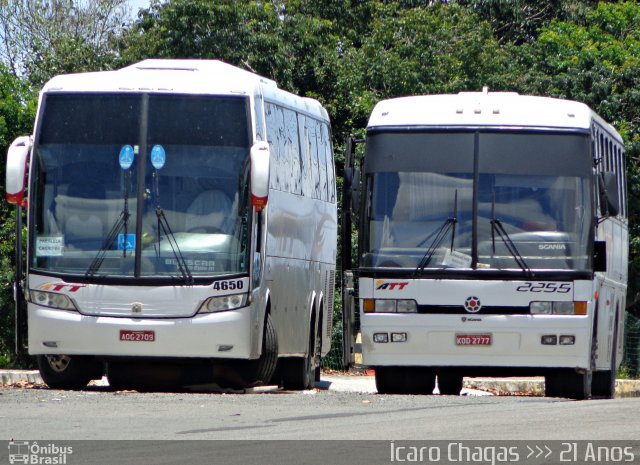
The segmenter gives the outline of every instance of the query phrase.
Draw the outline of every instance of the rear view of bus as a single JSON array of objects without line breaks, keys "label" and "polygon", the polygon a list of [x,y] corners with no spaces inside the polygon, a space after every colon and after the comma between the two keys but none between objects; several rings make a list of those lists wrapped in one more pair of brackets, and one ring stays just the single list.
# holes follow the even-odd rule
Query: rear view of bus
[{"label": "rear view of bus", "polygon": [[484,92],[401,98],[380,102],[372,112],[367,129],[364,157],[350,153],[347,161],[346,220],[359,224],[357,283],[345,299],[347,318],[359,311],[345,326],[359,320],[364,364],[374,367],[379,392],[432,394],[436,380],[440,394],[459,394],[464,376],[545,375],[547,395],[583,399],[592,396],[611,397],[614,393],[615,372],[621,359],[627,273],[628,234],[626,213],[626,187],[622,141],[615,130],[584,105],[574,102],[504,93]]},{"label": "rear view of bus", "polygon": [[[335,247],[313,257],[312,276],[298,291],[307,306],[283,324],[284,296],[270,290],[271,283],[291,278],[285,274],[267,273],[270,254],[297,263],[306,259],[271,245],[270,215],[281,217],[284,204],[281,194],[270,197],[271,142],[284,128],[284,121],[267,121],[265,106],[285,103],[296,117],[324,128],[323,150],[324,188],[335,180],[326,177],[326,164],[333,166],[326,111],[317,102],[284,92],[269,80],[218,61],[148,60],[118,71],[59,76],[47,83],[41,94],[34,136],[17,140],[10,150],[7,177],[8,200],[28,209],[28,252],[25,282],[17,282],[19,338],[28,328],[28,351],[37,357],[44,380],[54,387],[80,387],[103,373],[106,364],[112,385],[147,385],[155,376],[158,385],[179,385],[211,382],[237,387],[271,380],[279,357],[284,359],[282,380],[301,387],[313,374],[322,353],[328,352],[328,339],[315,340],[326,331],[315,328],[323,324],[316,315],[323,295],[332,295],[327,275],[335,266]],[[316,226],[324,212],[328,219],[311,232],[335,237],[335,200],[332,205],[309,197],[305,222]],[[301,342],[292,342],[287,334],[294,328]],[[316,149],[320,135],[307,145]],[[25,164],[30,178],[25,187]],[[27,304],[21,308],[21,291]],[[303,239],[312,244],[311,233]]]}]

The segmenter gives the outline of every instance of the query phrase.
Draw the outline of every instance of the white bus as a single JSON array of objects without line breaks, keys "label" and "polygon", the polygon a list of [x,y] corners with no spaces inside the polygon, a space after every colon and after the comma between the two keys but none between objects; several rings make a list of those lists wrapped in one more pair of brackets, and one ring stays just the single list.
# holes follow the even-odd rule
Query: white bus
[{"label": "white bus", "polygon": [[[363,364],[375,368],[378,392],[432,394],[436,380],[440,394],[459,394],[464,376],[544,375],[547,395],[579,399],[614,396],[615,373],[622,358],[623,327],[627,280],[628,238],[626,184],[623,143],[619,134],[588,107],[577,102],[507,93],[485,91],[398,98],[380,102],[370,114],[363,157],[350,150],[346,162],[344,246],[346,361],[352,360],[355,322],[360,323]],[[351,221],[358,223],[358,267],[352,269],[350,246]],[[353,287],[352,271],[358,279]]]},{"label": "white bus", "polygon": [[50,387],[77,388],[106,373],[113,386],[144,386],[203,384],[209,382],[237,388],[271,380],[291,389],[309,388],[319,374],[320,357],[329,351],[334,291],[337,225],[336,187],[329,121],[326,110],[315,100],[295,96],[278,88],[275,82],[218,61],[196,60],[147,60],[116,71],[57,76],[46,84],[41,93],[34,135],[17,139],[9,150],[7,166],[7,199],[27,211],[28,239],[25,273],[18,269],[16,286],[18,345],[36,356],[43,379]]}]

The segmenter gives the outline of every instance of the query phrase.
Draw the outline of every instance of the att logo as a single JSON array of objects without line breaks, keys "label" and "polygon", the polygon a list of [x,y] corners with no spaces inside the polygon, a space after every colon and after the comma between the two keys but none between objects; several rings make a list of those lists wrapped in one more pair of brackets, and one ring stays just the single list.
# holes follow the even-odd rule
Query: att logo
[{"label": "att logo", "polygon": [[410,283],[408,282],[378,282],[377,285],[376,290],[402,290]]}]

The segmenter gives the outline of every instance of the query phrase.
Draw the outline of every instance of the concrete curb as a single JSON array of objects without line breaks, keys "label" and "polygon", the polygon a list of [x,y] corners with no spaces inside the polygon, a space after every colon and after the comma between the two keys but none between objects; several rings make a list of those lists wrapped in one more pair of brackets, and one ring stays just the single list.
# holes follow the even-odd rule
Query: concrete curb
[{"label": "concrete curb", "polygon": [[[525,395],[533,395],[544,396],[545,383],[541,376],[536,378],[469,378],[465,379],[464,387],[473,389],[488,390],[498,395],[514,395],[518,394]],[[640,397],[640,380],[617,379],[616,381],[615,394],[617,398],[630,397]]]},{"label": "concrete curb", "polygon": [[[468,391],[487,391],[497,395],[523,395],[544,396],[544,377],[534,378],[465,378],[464,389]],[[376,393],[374,377],[367,375],[351,376],[336,374],[322,375],[322,380],[316,387],[331,391],[361,393]],[[37,370],[0,370],[0,385],[43,384],[42,378]],[[616,397],[640,397],[640,380],[617,379],[616,384]]]},{"label": "concrete curb", "polygon": [[0,385],[7,385],[24,383],[39,384],[43,384],[42,378],[37,370],[0,370]]},{"label": "concrete curb", "polygon": [[535,377],[531,378],[465,378],[464,387],[472,389],[485,390],[489,391],[497,395],[522,395],[543,396],[545,387],[544,384],[544,378],[540,377]]}]

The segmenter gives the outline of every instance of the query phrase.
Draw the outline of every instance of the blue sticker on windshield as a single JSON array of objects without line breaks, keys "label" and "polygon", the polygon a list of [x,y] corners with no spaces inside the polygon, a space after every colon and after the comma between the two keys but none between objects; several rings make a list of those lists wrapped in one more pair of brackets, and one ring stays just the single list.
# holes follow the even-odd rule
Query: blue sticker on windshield
[{"label": "blue sticker on windshield", "polygon": [[135,250],[136,237],[135,234],[126,234],[126,239],[123,233],[118,234],[118,239],[117,246],[118,250]]},{"label": "blue sticker on windshield", "polygon": [[164,149],[161,145],[155,145],[151,151],[151,162],[154,168],[158,170],[162,168],[165,164],[166,160],[166,153]]},{"label": "blue sticker on windshield", "polygon": [[134,151],[133,147],[129,145],[126,145],[121,148],[119,155],[119,161],[120,165],[123,170],[128,170],[132,165],[134,161]]}]

